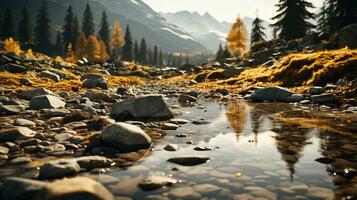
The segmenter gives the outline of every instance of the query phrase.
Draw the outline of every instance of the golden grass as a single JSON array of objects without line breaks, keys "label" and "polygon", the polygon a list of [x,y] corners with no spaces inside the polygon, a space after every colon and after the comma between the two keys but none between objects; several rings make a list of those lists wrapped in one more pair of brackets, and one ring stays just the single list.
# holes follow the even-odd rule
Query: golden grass
[{"label": "golden grass", "polygon": [[[290,88],[296,92],[306,92],[311,85],[324,85],[330,83],[334,83],[340,78],[344,77],[352,80],[357,73],[357,50],[352,50],[344,48],[344,49],[317,52],[313,53],[296,53],[288,55],[283,58],[270,67],[260,66],[253,68],[248,68],[239,75],[238,76],[223,80],[206,80],[203,82],[191,86],[195,88],[208,91],[222,88],[226,88],[234,92],[240,93],[249,89],[253,86],[281,86]],[[168,79],[162,80],[163,83],[170,84],[187,84],[189,80],[195,79],[195,75],[182,75],[184,76],[173,77]],[[340,91],[342,93],[352,93],[354,97],[357,93],[356,89]],[[207,70],[202,73],[211,74],[220,70],[210,71]]]}]

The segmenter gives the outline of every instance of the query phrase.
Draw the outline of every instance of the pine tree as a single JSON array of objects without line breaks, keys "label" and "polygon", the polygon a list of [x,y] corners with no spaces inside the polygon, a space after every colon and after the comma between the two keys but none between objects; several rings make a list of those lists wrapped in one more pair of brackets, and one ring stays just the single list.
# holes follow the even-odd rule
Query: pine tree
[{"label": "pine tree", "polygon": [[2,30],[3,22],[3,17],[1,13],[0,16],[0,40],[2,40],[2,32],[3,28]]},{"label": "pine tree", "polygon": [[76,15],[74,18],[73,32],[74,42],[72,45],[72,46],[74,50],[76,46],[76,42],[81,33],[80,32],[80,28],[78,18]]},{"label": "pine tree", "polygon": [[265,29],[262,25],[262,23],[263,21],[257,16],[253,22],[252,26],[251,39],[251,44],[253,44],[257,42],[265,41],[266,36],[264,32],[264,28]]},{"label": "pine tree", "polygon": [[100,40],[99,43],[99,49],[100,61],[105,62],[109,60],[109,56],[107,52],[107,48],[103,40]]},{"label": "pine tree", "polygon": [[313,4],[305,0],[279,0],[279,2],[276,6],[278,7],[278,14],[271,19],[277,20],[272,26],[277,28],[277,31],[280,31],[279,37],[283,39],[290,40],[298,38],[305,36],[310,29],[315,26],[306,20],[312,19],[316,16],[313,13],[308,11],[308,8],[314,8]]},{"label": "pine tree", "polygon": [[40,9],[36,18],[35,37],[35,42],[37,50],[38,51],[42,53],[47,54],[51,53],[50,48],[51,50],[51,20],[50,20],[46,1],[44,1],[42,6]]},{"label": "pine tree", "polygon": [[112,50],[112,58],[115,60],[117,60],[121,58],[122,48],[125,44],[125,42],[123,38],[122,37],[121,27],[119,22],[116,22],[114,25],[114,30],[112,34],[111,46]]},{"label": "pine tree", "polygon": [[159,50],[157,44],[156,46],[155,44],[153,53],[152,58],[152,62],[153,66],[158,66],[159,64]]},{"label": "pine tree", "polygon": [[219,47],[218,51],[217,51],[215,60],[219,62],[222,62],[224,59],[223,60],[224,56],[224,51],[222,47],[222,44],[220,44]]},{"label": "pine tree", "polygon": [[160,49],[159,56],[159,67],[162,67],[163,65],[163,55],[161,50]]},{"label": "pine tree", "polygon": [[73,11],[72,6],[69,6],[67,10],[67,13],[65,19],[65,23],[63,27],[63,34],[62,32],[63,43],[65,47],[69,47],[68,46],[69,43],[74,44],[76,40],[75,36],[74,35],[74,15]]},{"label": "pine tree", "polygon": [[148,65],[152,66],[153,64],[153,55],[152,50],[150,47],[148,50]]},{"label": "pine tree", "polygon": [[56,55],[61,56],[65,55],[64,54],[64,50],[63,43],[61,36],[61,32],[59,31],[58,30],[56,38],[55,49]]},{"label": "pine tree", "polygon": [[237,56],[245,52],[247,48],[247,43],[248,41],[247,36],[248,38],[248,33],[244,24],[242,20],[238,17],[229,34],[228,35],[227,39],[228,45],[229,50],[235,55]]},{"label": "pine tree", "polygon": [[144,37],[141,41],[139,55],[139,62],[144,65],[148,64],[148,52],[145,38]]},{"label": "pine tree", "polygon": [[352,24],[357,23],[357,1],[353,0],[326,0],[327,2],[328,23],[330,31],[328,32],[333,33],[339,31],[340,29],[348,25]]},{"label": "pine tree", "polygon": [[326,33],[326,35],[329,31],[328,20],[328,12],[326,3],[324,0],[322,7],[321,6],[320,11],[318,15],[318,23],[317,28],[320,33]]},{"label": "pine tree", "polygon": [[84,34],[82,33],[81,33],[76,42],[76,49],[75,47],[76,51],[75,52],[78,59],[82,59],[82,58],[86,57],[87,41],[87,40]]},{"label": "pine tree", "polygon": [[15,38],[15,25],[14,20],[11,13],[10,9],[7,8],[5,12],[5,13],[2,26],[3,28],[2,33],[2,37],[4,40],[11,37],[14,38]]},{"label": "pine tree", "polygon": [[132,61],[134,58],[134,54],[133,43],[131,34],[130,30],[129,25],[127,25],[126,30],[125,39],[124,37],[125,43],[125,44],[123,48],[123,59],[126,61]]},{"label": "pine tree", "polygon": [[93,15],[90,7],[89,3],[87,3],[86,8],[83,14],[82,25],[82,31],[86,37],[88,37],[92,35],[94,35],[95,31],[95,27]]},{"label": "pine tree", "polygon": [[32,21],[27,11],[27,7],[23,7],[22,14],[22,18],[20,22],[18,27],[17,34],[19,40],[22,44],[26,44],[34,42],[33,41],[33,32]]},{"label": "pine tree", "polygon": [[108,47],[107,51],[111,50],[109,49],[110,45],[110,32],[108,20],[107,16],[105,11],[102,12],[102,17],[100,25],[100,29],[98,33],[99,36],[104,43],[106,47]]},{"label": "pine tree", "polygon": [[233,57],[232,56],[227,46],[226,46],[223,52],[223,57],[224,59],[229,58]]},{"label": "pine tree", "polygon": [[92,62],[94,62],[100,60],[100,45],[96,37],[92,35],[88,37],[88,41],[86,47],[86,51],[87,59]]},{"label": "pine tree", "polygon": [[138,44],[137,40],[135,40],[134,47],[134,52],[135,60],[137,63],[140,59],[139,60],[140,56],[140,53]]}]

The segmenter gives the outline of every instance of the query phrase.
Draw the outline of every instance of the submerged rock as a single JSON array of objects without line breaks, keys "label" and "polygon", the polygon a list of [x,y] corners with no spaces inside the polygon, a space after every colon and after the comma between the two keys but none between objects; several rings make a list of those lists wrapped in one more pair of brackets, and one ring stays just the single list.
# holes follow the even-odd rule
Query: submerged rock
[{"label": "submerged rock", "polygon": [[133,119],[145,119],[164,120],[173,118],[173,114],[166,103],[160,95],[149,95],[145,96],[139,96],[134,98],[130,98],[120,102],[114,104],[112,109],[111,116],[115,119],[120,119],[124,120]]},{"label": "submerged rock", "polygon": [[184,166],[192,166],[202,164],[207,162],[211,159],[209,157],[205,156],[193,155],[195,156],[178,157],[176,157],[168,159],[169,163],[170,162]]},{"label": "submerged rock", "polygon": [[170,186],[171,186],[178,182],[176,179],[170,177],[164,176],[149,176],[149,177],[145,179],[140,183],[139,182],[139,187],[146,191],[155,190],[163,187]]},{"label": "submerged rock", "polygon": [[196,102],[197,100],[197,98],[196,97],[184,94],[181,94],[178,99],[178,102],[181,103],[187,103]]},{"label": "submerged rock", "polygon": [[315,103],[333,103],[337,100],[336,99],[334,94],[321,94],[319,95],[312,95],[311,97],[311,101]]},{"label": "submerged rock", "polygon": [[88,170],[94,169],[97,168],[104,168],[111,167],[114,163],[112,160],[102,156],[83,156],[85,157],[76,158],[76,160],[80,167],[85,169]]},{"label": "submerged rock", "polygon": [[102,132],[101,135],[102,140],[106,143],[122,151],[126,152],[131,151],[135,151],[141,149],[149,148],[151,145],[152,141],[150,137],[140,128],[134,125],[129,124],[120,122],[118,123],[112,124],[105,127]]},{"label": "submerged rock", "polygon": [[294,94],[288,90],[288,89],[280,87],[267,87],[265,88],[261,88],[257,89],[252,93],[250,98],[254,101],[287,101],[288,97],[290,97]]}]

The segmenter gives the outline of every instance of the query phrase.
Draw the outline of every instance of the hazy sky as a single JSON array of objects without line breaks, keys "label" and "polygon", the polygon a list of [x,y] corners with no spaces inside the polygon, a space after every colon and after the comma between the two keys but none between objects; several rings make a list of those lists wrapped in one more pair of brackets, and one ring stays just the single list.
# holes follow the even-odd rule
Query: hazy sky
[{"label": "hazy sky", "polygon": [[[234,21],[239,12],[240,17],[246,16],[255,17],[256,10],[259,9],[259,16],[264,19],[270,21],[270,19],[275,13],[276,9],[274,5],[279,1],[277,0],[142,0],[152,7],[155,11],[166,12],[174,12],[184,10],[192,11],[196,11],[202,14],[205,12],[208,12],[216,18],[221,21]],[[310,0],[310,2],[314,3],[315,7],[321,7],[323,0]]]}]

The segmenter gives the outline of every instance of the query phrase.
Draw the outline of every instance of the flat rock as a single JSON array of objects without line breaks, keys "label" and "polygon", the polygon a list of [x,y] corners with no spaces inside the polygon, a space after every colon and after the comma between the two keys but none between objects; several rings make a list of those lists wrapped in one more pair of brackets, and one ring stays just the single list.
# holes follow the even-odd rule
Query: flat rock
[{"label": "flat rock", "polygon": [[6,200],[26,200],[33,199],[36,194],[42,189],[44,188],[46,184],[45,182],[28,179],[15,177],[10,177],[5,179],[3,183],[2,194],[1,199]]},{"label": "flat rock", "polygon": [[332,190],[326,188],[316,187],[311,187],[308,189],[307,196],[311,198],[316,198],[321,199],[330,200],[334,199],[334,194]]},{"label": "flat rock", "polygon": [[260,88],[255,90],[251,95],[251,99],[254,101],[286,101],[288,97],[290,97],[293,93],[288,90],[288,89],[280,87],[267,87],[265,88]]},{"label": "flat rock", "polygon": [[2,112],[6,114],[17,114],[25,110],[26,108],[25,106],[21,105],[4,105],[0,106],[0,112]]},{"label": "flat rock", "polygon": [[155,190],[164,187],[171,186],[178,182],[176,179],[169,177],[165,176],[161,176],[157,175],[158,176],[149,176],[149,177],[144,179],[143,181],[139,183],[139,187],[146,191]]},{"label": "flat rock", "polygon": [[196,102],[197,100],[197,98],[196,97],[184,94],[181,94],[178,99],[178,102],[181,103],[187,103]]},{"label": "flat rock", "polygon": [[83,177],[77,177],[73,178],[60,180],[47,184],[36,196],[33,200],[62,200],[66,199],[71,200],[80,199],[87,200],[114,200],[113,195],[100,183],[89,178]]},{"label": "flat rock", "polygon": [[333,103],[337,100],[336,99],[334,94],[321,94],[319,95],[312,95],[311,97],[311,101],[315,103]]},{"label": "flat rock", "polygon": [[39,178],[42,179],[51,179],[62,178],[68,176],[72,176],[78,173],[81,169],[79,164],[73,159],[61,159],[59,160],[51,161],[45,164],[40,167]]},{"label": "flat rock", "polygon": [[139,127],[129,124],[120,122],[113,124],[109,125],[104,128],[101,134],[101,139],[106,143],[122,151],[135,151],[140,149],[149,148],[151,145],[152,141],[150,137]]},{"label": "flat rock", "polygon": [[30,102],[30,108],[36,110],[43,109],[60,108],[65,106],[67,104],[58,97],[50,95],[40,95],[42,96],[37,96],[32,98]]},{"label": "flat rock", "polygon": [[13,123],[17,126],[32,127],[33,127],[37,124],[32,121],[26,119],[18,118],[14,120],[16,121]]},{"label": "flat rock", "polygon": [[17,127],[12,129],[0,132],[0,143],[5,142],[12,142],[19,138],[29,138],[34,137],[34,136],[36,132],[26,127]]},{"label": "flat rock", "polygon": [[112,108],[111,116],[115,119],[120,119],[124,120],[133,119],[147,119],[164,120],[173,118],[173,114],[166,103],[163,99],[161,95],[148,95],[146,96],[139,96],[134,98],[130,98],[120,102],[114,104]]},{"label": "flat rock", "polygon": [[161,129],[164,130],[175,130],[179,128],[179,126],[175,124],[171,123],[164,123],[161,125]]},{"label": "flat rock", "polygon": [[176,144],[169,144],[165,146],[164,149],[168,151],[177,151],[179,148],[180,147]]},{"label": "flat rock", "polygon": [[47,70],[40,72],[38,76],[38,77],[43,78],[47,78],[52,80],[56,82],[59,82],[60,80],[60,76],[58,74],[51,72]]},{"label": "flat rock", "polygon": [[176,157],[168,159],[169,163],[170,162],[184,166],[190,166],[199,165],[207,162],[211,159],[209,157],[205,156],[194,155],[194,156]]},{"label": "flat rock", "polygon": [[194,199],[201,199],[202,196],[198,193],[191,187],[181,187],[177,188],[173,188],[169,193],[169,197],[172,199],[185,199],[189,200]]},{"label": "flat rock", "polygon": [[106,80],[104,79],[86,79],[82,84],[83,87],[86,88],[90,89],[95,88],[100,88],[104,90],[106,90],[110,87],[109,86]]},{"label": "flat rock", "polygon": [[102,156],[86,156],[82,157],[76,158],[76,160],[80,167],[85,169],[87,170],[91,170],[97,168],[104,168],[111,167],[114,163],[112,160]]},{"label": "flat rock", "polygon": [[312,95],[316,95],[320,94],[324,92],[324,88],[320,86],[312,86],[310,89],[310,94]]},{"label": "flat rock", "polygon": [[20,98],[23,99],[30,100],[34,97],[36,96],[47,95],[53,95],[53,92],[50,91],[44,88],[37,88],[28,90],[22,92],[17,95],[19,99]]},{"label": "flat rock", "polygon": [[84,97],[86,97],[90,99],[90,101],[97,102],[104,102],[113,103],[117,102],[117,100],[109,95],[100,91],[96,90],[90,90],[86,92],[83,96]]}]

